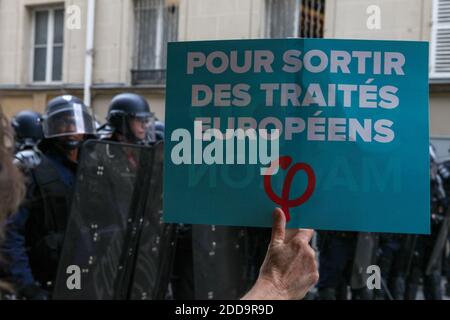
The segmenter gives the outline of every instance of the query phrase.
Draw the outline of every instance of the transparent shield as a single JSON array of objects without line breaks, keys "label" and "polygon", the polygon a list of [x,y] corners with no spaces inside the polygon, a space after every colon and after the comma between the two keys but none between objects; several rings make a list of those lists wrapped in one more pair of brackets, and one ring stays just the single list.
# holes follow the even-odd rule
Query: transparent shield
[{"label": "transparent shield", "polygon": [[193,225],[192,230],[193,260],[194,266],[194,277],[195,299],[237,299],[243,296],[249,287],[248,274],[249,266],[247,245],[248,239],[246,228],[234,227],[213,226]]},{"label": "transparent shield", "polygon": [[[160,203],[153,208],[156,202],[150,200],[154,198],[160,201],[161,193],[156,193],[161,181],[151,180],[156,149],[152,148],[98,141],[88,141],[82,149],[71,213],[67,229],[54,292],[54,299],[128,299],[131,295],[130,290],[136,267],[140,260],[140,243],[141,235],[158,231],[150,230],[147,223],[147,212],[160,212]],[[75,272],[73,266],[81,272],[80,289],[72,290],[77,283],[75,277],[70,278]],[[153,269],[158,263],[157,258],[155,263],[141,268],[148,274],[158,273]],[[153,296],[152,286],[143,284],[147,289],[149,296]]]},{"label": "transparent shield", "polygon": [[153,160],[153,164],[149,177],[148,188],[146,188],[142,211],[144,213],[142,231],[138,241],[138,253],[134,271],[132,278],[132,284],[130,296],[131,299],[164,299],[167,292],[175,250],[176,225],[163,223],[162,214],[162,183],[163,161],[163,145],[160,144],[154,147]]},{"label": "transparent shield", "polygon": [[352,273],[350,283],[352,289],[359,289],[367,287],[367,279],[371,274],[367,274],[367,268],[375,263],[378,246],[379,238],[377,234],[373,233],[364,233],[362,232],[358,234],[356,246],[352,269]]}]

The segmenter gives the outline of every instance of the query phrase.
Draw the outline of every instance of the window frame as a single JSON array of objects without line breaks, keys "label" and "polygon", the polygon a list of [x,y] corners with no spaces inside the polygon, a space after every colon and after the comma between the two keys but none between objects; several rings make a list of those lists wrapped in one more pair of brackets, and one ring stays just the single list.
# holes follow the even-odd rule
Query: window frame
[{"label": "window frame", "polygon": [[[179,2],[177,1],[160,0],[148,1],[157,4],[150,9],[151,6],[147,6],[146,1],[133,0],[133,20],[134,36],[132,66],[131,72],[132,76],[132,82],[134,85],[145,84],[160,85],[165,84],[167,67],[166,63],[167,57],[167,48],[164,44],[163,40],[167,37],[168,42],[179,40],[179,35],[178,31],[180,19]],[[145,42],[141,42],[142,35],[149,34],[148,30],[144,30],[146,23],[148,27],[154,26],[152,34],[155,40],[155,44],[145,55],[141,54],[143,46]],[[154,21],[142,19],[143,13],[147,10],[156,10],[156,16]],[[175,15],[173,21],[168,17],[168,11],[172,6],[175,7]],[[171,34],[168,30],[175,30],[175,39],[168,39]],[[175,29],[166,28],[166,23],[175,27]]]},{"label": "window frame", "polygon": [[[272,28],[272,22],[271,18],[274,13],[273,8],[275,1],[271,0],[272,7],[269,5],[268,0],[265,0],[264,3],[264,38],[270,39],[271,38],[280,38],[280,36],[272,36],[273,29]],[[293,25],[293,34],[286,36],[289,38],[298,38],[299,34],[300,20],[300,14],[301,0],[294,0],[295,4],[294,5],[296,8],[294,14],[294,20],[292,21]]]},{"label": "window frame", "polygon": [[[32,17],[31,34],[30,56],[29,81],[32,85],[61,85],[63,82],[63,69],[61,72],[61,80],[53,80],[54,48],[55,46],[54,39],[55,17],[55,11],[59,10],[63,10],[63,34],[65,30],[65,7],[61,5],[55,6],[40,6],[32,9],[31,12]],[[36,16],[38,12],[48,12],[47,31],[47,42],[44,48],[47,48],[46,55],[45,81],[40,80],[36,81],[34,78],[35,56],[35,49],[39,47],[35,45],[36,35]],[[56,45],[62,47],[62,63],[64,60],[64,41],[65,37],[63,36],[63,42]]]},{"label": "window frame", "polygon": [[429,78],[435,80],[449,80],[444,82],[450,83],[450,71],[446,72],[436,72],[436,67],[437,41],[437,37],[438,29],[443,28],[447,29],[450,33],[450,22],[444,24],[448,25],[444,27],[439,25],[438,20],[438,16],[439,0],[432,0],[432,15],[431,19],[432,23],[431,28],[430,51],[429,63],[430,65],[429,74]]},{"label": "window frame", "polygon": [[[312,0],[308,1],[302,0],[291,0],[290,3],[273,0],[264,0],[264,27],[263,32],[265,38],[324,38],[324,15],[326,3],[326,0]],[[271,19],[275,17],[276,22],[280,17],[280,11],[274,8],[281,9],[284,5],[283,12],[289,12],[293,13],[292,19],[282,20],[283,21],[290,21],[291,25],[286,22],[275,24],[274,25]],[[281,25],[284,30],[277,30]],[[288,9],[293,6],[292,10]],[[277,7],[277,5],[281,5],[281,7]],[[311,14],[311,9],[314,14]]]}]

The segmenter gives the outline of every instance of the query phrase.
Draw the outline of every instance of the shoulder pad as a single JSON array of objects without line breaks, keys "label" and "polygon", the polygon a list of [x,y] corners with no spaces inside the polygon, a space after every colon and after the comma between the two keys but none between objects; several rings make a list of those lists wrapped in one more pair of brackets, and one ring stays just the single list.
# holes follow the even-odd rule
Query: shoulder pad
[{"label": "shoulder pad", "polygon": [[28,170],[36,168],[42,161],[42,157],[41,153],[35,150],[24,150],[15,154],[14,164],[20,168],[23,169]]}]

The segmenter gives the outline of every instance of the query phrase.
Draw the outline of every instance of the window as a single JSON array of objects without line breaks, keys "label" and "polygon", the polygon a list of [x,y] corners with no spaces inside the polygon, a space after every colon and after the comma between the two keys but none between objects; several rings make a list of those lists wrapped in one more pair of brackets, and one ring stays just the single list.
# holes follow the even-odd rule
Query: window
[{"label": "window", "polygon": [[433,0],[433,20],[431,42],[431,71],[430,78],[450,78],[450,0]]},{"label": "window", "polygon": [[304,37],[315,38],[319,38],[323,37],[324,16],[324,10],[325,0],[266,0],[266,30],[265,28],[266,37],[273,38]]},{"label": "window", "polygon": [[298,37],[298,32],[300,8],[300,0],[287,0],[283,1],[275,0],[266,0],[266,36],[270,38],[277,38]]},{"label": "window", "polygon": [[34,28],[33,35],[33,47],[32,56],[33,60],[32,67],[32,81],[38,83],[42,82],[45,83],[58,82],[62,81],[62,70],[63,50],[64,38],[63,40],[64,28],[64,9],[58,8],[54,9],[38,9],[33,12],[33,24]]},{"label": "window", "polygon": [[135,0],[135,49],[134,68],[132,71],[133,83],[164,83],[166,73],[167,43],[170,41],[176,41],[178,36],[178,10],[177,1],[171,0]]}]

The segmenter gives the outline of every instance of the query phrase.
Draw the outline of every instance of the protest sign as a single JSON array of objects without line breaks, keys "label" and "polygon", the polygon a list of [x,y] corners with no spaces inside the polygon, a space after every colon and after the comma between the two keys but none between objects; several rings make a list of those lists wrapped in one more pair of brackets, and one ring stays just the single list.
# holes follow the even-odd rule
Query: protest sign
[{"label": "protest sign", "polygon": [[427,42],[303,39],[274,39],[169,43],[168,52],[168,71],[166,101],[166,134],[164,180],[164,222],[271,227],[273,207],[283,208],[289,221],[288,226],[330,230],[344,230],[382,232],[428,233],[430,212],[428,136],[428,46]]}]

